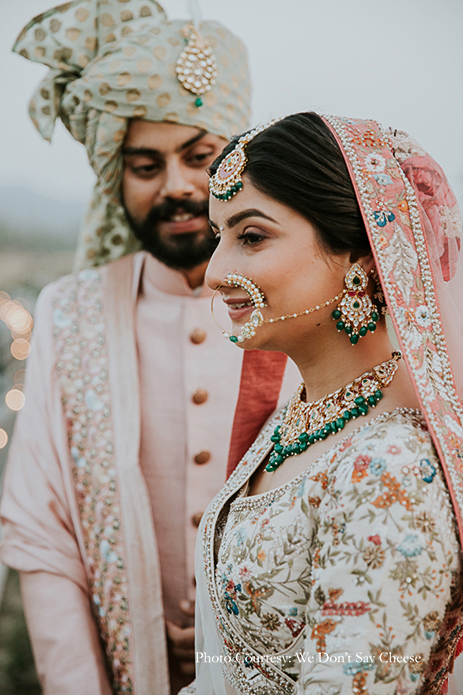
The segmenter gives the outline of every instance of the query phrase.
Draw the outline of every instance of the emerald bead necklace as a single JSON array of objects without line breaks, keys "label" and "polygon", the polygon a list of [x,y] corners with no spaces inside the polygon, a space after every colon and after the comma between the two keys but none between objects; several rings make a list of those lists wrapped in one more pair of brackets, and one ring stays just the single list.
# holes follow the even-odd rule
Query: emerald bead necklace
[{"label": "emerald bead necklace", "polygon": [[383,396],[382,389],[390,384],[397,370],[401,355],[400,351],[394,351],[391,359],[380,364],[337,391],[314,402],[308,403],[304,401],[306,394],[305,385],[302,383],[284,411],[282,424],[275,428],[271,440],[274,444],[265,472],[273,472],[289,457],[303,453],[313,444],[341,431],[350,420],[362,416],[366,416],[370,407],[374,408]]}]

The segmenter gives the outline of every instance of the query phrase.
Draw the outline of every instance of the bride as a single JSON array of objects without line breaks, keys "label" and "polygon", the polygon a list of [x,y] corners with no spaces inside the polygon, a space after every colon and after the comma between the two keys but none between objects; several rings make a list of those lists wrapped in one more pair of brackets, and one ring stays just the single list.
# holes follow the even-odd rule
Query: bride
[{"label": "bride", "polygon": [[212,168],[210,217],[219,243],[207,271],[207,281],[227,305],[233,328],[223,335],[243,349],[279,350],[295,360],[303,382],[286,408],[270,421],[202,517],[197,553],[197,679],[184,693],[203,695],[257,694],[440,693],[452,666],[463,629],[461,545],[463,493],[463,458],[462,361],[459,350],[463,336],[462,304],[463,262],[459,255],[461,228],[457,202],[440,167],[404,132],[382,130],[378,123],[300,113],[251,131],[227,147]]}]

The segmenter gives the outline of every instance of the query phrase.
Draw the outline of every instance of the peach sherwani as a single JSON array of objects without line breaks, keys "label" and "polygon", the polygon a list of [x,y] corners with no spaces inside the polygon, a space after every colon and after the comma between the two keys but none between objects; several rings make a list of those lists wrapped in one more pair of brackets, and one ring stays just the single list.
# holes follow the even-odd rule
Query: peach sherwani
[{"label": "peach sherwani", "polygon": [[[46,695],[73,695],[135,692],[139,695],[169,695],[164,618],[178,619],[177,600],[193,597],[193,558],[195,537],[201,513],[224,482],[231,433],[239,392],[243,352],[222,338],[210,319],[210,293],[205,287],[193,294],[180,274],[165,267],[143,252],[97,269],[86,270],[58,281],[44,290],[37,304],[34,346],[28,367],[25,407],[19,416],[6,473],[1,511],[3,524],[2,562],[21,571],[25,607],[40,678]],[[280,401],[290,396],[298,377],[290,367],[283,378]]]}]

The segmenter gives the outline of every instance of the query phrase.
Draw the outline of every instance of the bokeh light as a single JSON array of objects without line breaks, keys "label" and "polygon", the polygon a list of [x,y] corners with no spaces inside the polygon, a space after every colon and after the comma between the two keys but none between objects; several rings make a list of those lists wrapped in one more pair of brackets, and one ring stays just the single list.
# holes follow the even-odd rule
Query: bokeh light
[{"label": "bokeh light", "polygon": [[10,347],[11,353],[15,359],[20,360],[24,360],[29,356],[30,350],[30,343],[26,340],[22,338],[19,338],[14,340]]},{"label": "bokeh light", "polygon": [[[11,354],[15,359],[20,361],[25,360],[29,356],[31,347],[29,342],[31,335],[33,324],[33,319],[29,310],[30,306],[26,299],[21,298],[12,300],[7,292],[0,291],[0,320],[3,321],[11,332],[11,337],[12,343],[10,347]],[[17,380],[15,376],[15,382],[23,382],[24,378]]]},{"label": "bokeh light", "polygon": [[8,435],[6,431],[4,429],[0,428],[0,449],[3,449],[6,445],[8,441]]},{"label": "bokeh light", "polygon": [[5,402],[8,408],[13,411],[18,411],[22,409],[25,403],[25,396],[23,392],[17,388],[13,388],[7,392],[5,398]]},{"label": "bokeh light", "polygon": [[[33,323],[33,319],[29,310],[30,306],[26,299],[21,298],[13,300],[8,293],[4,291],[0,291],[0,321],[4,322],[11,333],[11,338],[12,342],[10,348],[13,358],[20,361],[24,360],[29,356],[31,348],[29,340],[30,340]],[[25,369],[20,369],[15,371],[14,380],[15,386],[8,391],[5,396],[5,403],[10,410],[16,412],[22,409],[25,403],[25,396],[22,390],[24,379]],[[4,447],[8,441],[8,434],[2,429],[0,429],[0,448]]]},{"label": "bokeh light", "polygon": [[5,300],[0,303],[0,317],[6,324],[11,331],[19,335],[31,332],[33,320],[29,311],[23,307],[21,303],[16,300]]}]

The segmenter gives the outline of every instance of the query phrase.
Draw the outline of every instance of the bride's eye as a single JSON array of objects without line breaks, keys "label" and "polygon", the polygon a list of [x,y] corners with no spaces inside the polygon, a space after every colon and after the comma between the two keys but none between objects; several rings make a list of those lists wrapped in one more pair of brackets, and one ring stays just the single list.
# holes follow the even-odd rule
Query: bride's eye
[{"label": "bride's eye", "polygon": [[242,240],[244,245],[248,245],[252,246],[257,244],[264,240],[265,236],[255,231],[245,231],[245,232],[237,236],[237,240]]}]

